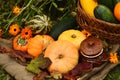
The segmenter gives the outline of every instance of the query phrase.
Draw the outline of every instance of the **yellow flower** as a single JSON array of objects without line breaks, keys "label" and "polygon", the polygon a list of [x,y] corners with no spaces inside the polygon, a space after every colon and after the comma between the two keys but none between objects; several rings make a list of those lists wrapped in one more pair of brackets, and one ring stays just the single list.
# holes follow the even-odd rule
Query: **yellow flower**
[{"label": "yellow flower", "polygon": [[117,53],[110,53],[109,57],[109,61],[112,63],[118,63],[119,62],[118,58]]},{"label": "yellow flower", "polygon": [[20,12],[21,8],[20,9],[17,5],[15,8],[14,6],[13,12],[14,14],[18,14]]},{"label": "yellow flower", "polygon": [[22,38],[29,39],[32,35],[32,30],[30,28],[26,27],[27,28],[22,29],[21,34]]},{"label": "yellow flower", "polygon": [[20,32],[20,28],[19,25],[15,24],[14,24],[10,26],[9,33],[14,36],[15,36]]}]

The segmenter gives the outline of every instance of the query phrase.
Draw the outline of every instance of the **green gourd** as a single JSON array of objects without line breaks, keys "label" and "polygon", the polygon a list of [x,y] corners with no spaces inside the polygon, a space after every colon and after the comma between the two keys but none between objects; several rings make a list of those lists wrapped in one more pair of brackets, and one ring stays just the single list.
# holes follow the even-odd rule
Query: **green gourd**
[{"label": "green gourd", "polygon": [[53,26],[49,34],[49,35],[55,39],[56,41],[58,37],[63,31],[70,29],[72,29],[76,28],[77,24],[76,17],[76,13],[73,14],[71,13],[66,16],[61,20]]},{"label": "green gourd", "polygon": [[118,22],[115,18],[113,13],[109,8],[104,5],[99,4],[94,10],[94,13],[95,17],[104,21],[106,21],[112,23],[118,23]]}]

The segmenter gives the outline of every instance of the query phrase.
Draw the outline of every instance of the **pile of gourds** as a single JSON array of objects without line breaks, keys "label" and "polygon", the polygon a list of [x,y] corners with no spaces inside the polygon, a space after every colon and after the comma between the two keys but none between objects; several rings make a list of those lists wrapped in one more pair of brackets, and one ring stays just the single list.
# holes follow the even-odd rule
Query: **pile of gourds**
[{"label": "pile of gourds", "polygon": [[119,14],[120,16],[119,12],[120,8],[120,0],[104,0],[106,1],[102,0],[79,0],[82,8],[85,12],[91,16],[102,20],[105,21],[112,23],[119,23],[120,19]]},{"label": "pile of gourds", "polygon": [[[13,39],[12,40],[12,48],[17,54],[17,51],[21,51],[19,52],[25,55],[22,56],[27,55],[29,55],[31,59],[29,60],[26,66],[26,70],[30,71],[38,75],[34,77],[34,80],[40,79],[43,78],[41,75],[47,78],[55,78],[60,79],[64,77],[64,78],[69,79],[74,79],[79,78],[82,73],[81,69],[82,70],[85,72],[88,72],[92,70],[93,69],[93,65],[92,64],[88,62],[89,63],[79,62],[81,61],[80,46],[82,42],[90,36],[95,36],[85,30],[82,30],[77,24],[76,18],[76,14],[75,12],[73,13],[71,15],[71,13],[61,19],[60,22],[58,22],[55,24],[47,15],[43,14],[33,16],[32,18],[27,21],[24,22],[24,27],[21,29],[18,24],[14,24],[10,26],[10,28],[9,32]],[[110,58],[114,61],[110,61],[117,63],[118,61],[113,59],[114,55]],[[107,48],[108,50],[108,44],[107,47],[104,43],[102,44],[106,46],[102,47],[105,49]],[[117,55],[116,53],[115,57],[117,60]],[[97,38],[99,38],[98,35]]]},{"label": "pile of gourds", "polygon": [[[36,18],[32,19],[29,21],[27,22],[33,22],[32,26],[31,23],[24,28],[23,28],[21,32],[19,30],[18,34],[14,35],[13,42],[12,40],[13,49],[16,51],[22,51],[23,53],[28,55],[32,57],[32,58],[29,62],[29,64],[27,64],[26,69],[27,70],[40,75],[40,73],[44,72],[47,73],[47,75],[48,77],[48,72],[52,77],[58,76],[59,78],[63,78],[63,76],[67,79],[74,79],[82,72],[81,69],[86,69],[84,70],[91,71],[93,67],[94,66],[90,63],[82,63],[78,61],[81,59],[80,48],[81,43],[90,36],[94,36],[88,32],[77,27],[75,26],[77,25],[76,23],[75,14],[73,15],[70,14],[64,18],[59,22],[53,26],[44,25],[49,23],[46,23],[51,21],[46,21],[47,16],[44,18],[43,16],[39,16],[36,20]],[[72,75],[69,74],[70,71],[72,71]],[[13,29],[13,32],[17,30],[18,29]],[[89,68],[85,68],[85,66],[89,66]],[[48,30],[46,29],[50,29],[50,31]],[[12,35],[10,31],[9,33]],[[39,31],[38,32],[38,33],[35,32]],[[35,25],[37,24],[38,26]],[[44,33],[42,32],[45,31]],[[45,74],[44,76],[46,76]],[[67,22],[69,23],[66,23]],[[84,65],[84,68],[83,67]],[[46,71],[47,69],[47,72]]]}]

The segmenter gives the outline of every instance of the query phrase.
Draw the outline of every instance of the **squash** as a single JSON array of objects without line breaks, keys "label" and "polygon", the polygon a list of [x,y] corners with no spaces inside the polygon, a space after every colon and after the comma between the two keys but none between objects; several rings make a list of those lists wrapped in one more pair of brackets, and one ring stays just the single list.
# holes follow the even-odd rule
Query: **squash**
[{"label": "squash", "polygon": [[54,40],[51,36],[47,35],[36,35],[36,36],[32,38],[29,42],[28,47],[28,53],[33,56],[36,57],[40,54],[42,53],[42,51],[46,49],[48,45],[54,41]]},{"label": "squash", "polygon": [[94,17],[94,10],[95,8],[98,4],[97,0],[79,0],[81,6],[84,11],[89,15],[93,17]]},{"label": "squash", "polygon": [[113,12],[107,7],[105,5],[99,4],[99,5],[95,7],[94,12],[95,17],[99,19],[103,20],[107,22],[114,23],[118,23],[118,22],[114,16]]},{"label": "squash", "polygon": [[28,53],[29,54],[34,57],[36,57],[40,54],[42,53],[43,47],[43,41],[41,40],[39,35],[37,35],[35,36],[29,40],[28,47],[28,51],[27,49]]},{"label": "squash", "polygon": [[15,37],[14,36],[13,43],[13,49],[15,50],[19,50],[25,52],[27,52],[27,50],[29,39],[22,38],[22,36],[20,34],[18,35]]},{"label": "squash", "polygon": [[54,38],[54,40],[57,40],[59,35],[64,31],[69,29],[73,29],[77,27],[76,15],[77,14],[73,12],[73,13],[68,14],[67,16],[63,17],[63,19],[62,19],[54,25],[53,26],[51,30],[48,34]]},{"label": "squash", "polygon": [[58,38],[58,40],[67,40],[73,43],[77,48],[78,50],[80,47],[80,45],[83,40],[86,39],[86,35],[84,35],[81,31],[72,29],[68,30],[67,30],[63,32],[62,32]]},{"label": "squash", "polygon": [[39,35],[40,38],[43,42],[43,50],[47,48],[48,45],[54,41],[54,40],[51,36],[47,35]]},{"label": "squash", "polygon": [[45,51],[44,56],[44,57],[48,57],[52,62],[52,64],[48,67],[48,71],[51,73],[58,73],[56,72],[61,73],[66,73],[74,68],[78,63],[79,56],[77,48],[70,42],[65,40],[58,40],[53,42],[49,45],[48,46]]},{"label": "squash", "polygon": [[31,28],[33,32],[33,34],[45,34],[49,32],[51,30],[52,26],[52,21],[51,21],[49,16],[48,18],[48,16],[44,14],[39,14],[41,15],[35,15],[33,18],[26,22],[26,26]]}]

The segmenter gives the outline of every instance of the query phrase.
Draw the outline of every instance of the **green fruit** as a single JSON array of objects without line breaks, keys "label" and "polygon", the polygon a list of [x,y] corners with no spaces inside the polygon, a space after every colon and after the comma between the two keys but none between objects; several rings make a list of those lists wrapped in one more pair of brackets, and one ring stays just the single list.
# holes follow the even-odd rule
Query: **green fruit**
[{"label": "green fruit", "polygon": [[114,16],[111,10],[107,7],[103,5],[98,5],[94,10],[94,14],[96,18],[109,22],[113,23],[117,23],[117,21]]}]

